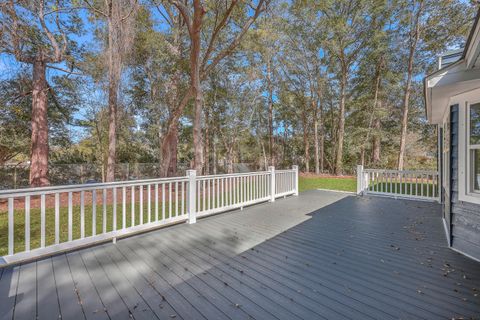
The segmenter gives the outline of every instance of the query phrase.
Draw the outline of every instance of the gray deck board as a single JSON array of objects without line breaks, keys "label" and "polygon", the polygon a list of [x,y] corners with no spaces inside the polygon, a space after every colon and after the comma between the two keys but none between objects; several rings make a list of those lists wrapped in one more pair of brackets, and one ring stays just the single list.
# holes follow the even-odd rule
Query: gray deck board
[{"label": "gray deck board", "polygon": [[[336,242],[331,250],[329,250],[323,246],[321,252],[316,253],[316,248],[305,243],[295,243],[291,244],[281,240],[282,236],[279,236],[278,247],[276,242],[266,243],[265,246],[269,246],[268,250],[264,251],[257,247],[254,252],[261,252],[260,259],[264,254],[268,255],[272,250],[277,249],[279,256],[283,255],[287,252],[293,251],[293,254],[302,252],[310,257],[310,265],[317,266],[319,262],[324,262],[327,257],[331,263],[339,263],[343,261],[345,264],[344,268],[349,268],[352,272],[357,268],[366,269],[374,271],[374,280],[378,278],[379,274],[384,274],[387,278],[381,281],[389,281],[393,272],[403,271],[399,274],[408,275],[402,280],[402,284],[405,282],[418,283],[419,280],[427,283],[426,278],[432,273],[427,273],[416,279],[411,277],[416,275],[412,269],[410,272],[405,272],[397,266],[402,260],[395,261],[395,268],[388,270],[380,268],[385,263],[378,263],[383,259],[372,259],[368,256],[355,255],[351,255],[347,252]],[[453,302],[450,298],[459,298],[453,295],[454,290],[443,290],[451,288],[435,288],[438,283],[433,281],[428,284],[429,289],[438,294],[437,299],[444,300],[445,303],[449,304]],[[372,264],[366,265],[356,263],[364,258],[373,260]],[[457,289],[467,291],[461,286]],[[317,256],[320,260],[311,260]],[[380,256],[387,261],[389,260],[384,256]],[[394,283],[396,287],[399,284]],[[253,229],[249,228],[250,232]]]},{"label": "gray deck board", "polygon": [[[320,278],[319,282],[315,283],[313,278],[307,273],[311,271],[304,268],[304,264],[297,265],[292,268],[286,268],[284,260],[291,261],[283,254],[277,257],[271,258],[262,254],[257,257],[251,254],[256,251],[249,250],[243,253],[240,259],[234,258],[242,269],[246,267],[258,270],[265,274],[278,276],[283,284],[289,284],[295,291],[314,293],[308,296],[320,304],[325,303],[335,310],[341,310],[342,313],[349,317],[357,319],[364,318],[368,318],[372,315],[382,318],[395,318],[393,315],[386,313],[379,308],[371,307],[363,301],[359,301],[352,299],[345,302],[345,283],[334,282],[329,279]],[[362,298],[365,292],[357,294],[357,298]],[[319,270],[315,270],[314,274]]]},{"label": "gray deck board", "polygon": [[132,286],[135,290],[144,300],[152,312],[154,312],[158,318],[163,319],[174,317],[178,319],[182,319],[169,303],[165,301],[164,297],[155,290],[152,284],[147,281],[143,276],[139,275],[134,267],[127,261],[122,256],[115,247],[101,247],[98,254],[107,256],[121,271],[125,277],[125,278]]},{"label": "gray deck board", "polygon": [[159,272],[144,261],[141,258],[138,253],[131,250],[126,246],[121,245],[117,247],[125,259],[127,259],[137,269],[138,273],[145,277],[146,280],[149,281],[156,291],[160,293],[169,304],[185,319],[206,319],[193,305],[189,303],[187,299],[178,292],[175,287],[170,285],[160,274],[163,274],[163,267]]},{"label": "gray deck board", "polygon": [[0,269],[0,319],[58,319],[60,314],[63,319],[281,319],[425,319],[480,318],[480,264],[449,249],[446,243],[439,204],[374,197],[358,197],[332,192],[312,191],[293,197],[201,219],[194,225],[183,224],[119,240],[116,245],[109,243],[16,266]]},{"label": "gray deck board", "polygon": [[[267,258],[276,250],[272,248],[256,249],[253,251],[259,253],[259,257],[252,257],[252,261],[258,264],[258,260],[265,260],[267,264],[274,265],[276,261],[285,259],[292,267],[286,271],[294,272],[296,270],[302,270],[302,276],[308,280],[314,280],[307,274],[314,268],[314,279],[319,270],[325,275],[329,275],[333,279],[341,279],[346,280],[338,285],[346,291],[352,291],[349,287],[351,283],[355,283],[361,286],[363,295],[370,294],[372,298],[388,303],[389,298],[394,305],[417,307],[416,313],[408,315],[411,317],[415,314],[427,316],[429,313],[422,309],[423,303],[416,303],[417,297],[410,297],[406,294],[410,292],[398,290],[400,299],[391,297],[388,294],[389,291],[398,289],[394,287],[385,286],[382,291],[374,291],[369,288],[372,280],[375,283],[382,283],[383,280],[377,281],[377,277],[373,273],[369,278],[360,280],[352,276],[349,276],[344,272],[347,265],[341,267],[341,272],[336,271],[339,264],[337,261],[334,266],[332,262],[328,262],[326,268],[320,268],[326,258],[338,259],[335,255],[332,257],[324,256],[321,260],[317,260],[310,258],[313,254],[312,252],[307,252],[306,255],[298,255],[295,249],[288,251],[282,245],[282,250],[272,259]],[[249,252],[243,255],[243,262],[251,259],[246,259]],[[354,273],[355,268],[351,268],[349,272]],[[326,281],[320,278],[319,281]],[[274,268],[278,271],[280,269]],[[361,268],[359,265],[357,268]]]},{"label": "gray deck board", "polygon": [[[130,282],[125,281],[125,276],[119,269],[114,262],[109,259],[108,256],[97,253],[98,249],[96,248],[93,250],[96,257],[101,263],[107,278],[111,281],[110,289],[114,288],[119,296],[120,296],[122,301],[128,309],[131,315],[136,319],[159,319],[150,308],[141,295],[131,286]],[[114,299],[114,303],[119,303],[118,299]],[[109,314],[113,319],[115,317],[114,317]]]},{"label": "gray deck board", "polygon": [[290,301],[271,293],[269,288],[254,282],[248,281],[249,279],[244,278],[242,273],[238,272],[232,272],[228,269],[222,268],[221,263],[212,256],[211,253],[207,254],[192,247],[192,252],[187,249],[182,250],[181,253],[186,255],[190,259],[209,266],[208,273],[212,274],[215,278],[219,280],[224,287],[229,287],[240,293],[244,296],[249,297],[272,315],[279,319],[300,319],[299,315],[296,314],[289,310],[288,305]]},{"label": "gray deck board", "polygon": [[231,319],[246,319],[249,315],[240,308],[236,307],[233,302],[225,298],[221,290],[220,293],[209,286],[189,270],[191,264],[183,264],[172,259],[170,255],[164,251],[157,250],[156,246],[150,246],[149,249],[143,247],[144,251],[143,252],[149,255],[153,260],[157,256],[156,254],[162,255],[162,260],[168,270],[174,273],[185,282],[189,284],[193,288],[200,294],[204,295],[206,299],[216,306],[218,309]]},{"label": "gray deck board", "polygon": [[37,260],[37,319],[41,320],[46,319],[59,319],[61,315],[59,307],[59,303],[55,279],[53,271],[52,259]]},{"label": "gray deck board", "polygon": [[[252,268],[245,264],[244,255],[238,260],[232,259],[220,250],[200,244],[196,244],[193,249],[197,251],[201,251],[222,262],[229,272],[239,273],[249,277],[263,286],[263,288],[268,288],[284,296],[288,300],[289,308],[291,304],[295,304],[294,308],[307,308],[311,312],[318,312],[318,316],[325,316],[328,318],[337,318],[350,316],[361,319],[362,315],[357,313],[355,315],[342,308],[337,308],[342,312],[335,312],[330,309],[331,303],[336,304],[336,302],[328,297],[324,297],[325,299],[315,301],[311,296],[306,296],[301,294],[303,288],[293,281],[289,282],[284,278],[279,279],[280,281],[274,280],[277,274],[277,270],[271,270],[263,269],[259,266]],[[196,234],[193,230],[188,234],[193,241],[202,234]],[[228,250],[228,245],[223,249]],[[214,234],[215,230],[210,234]]]},{"label": "gray deck board", "polygon": [[0,319],[3,320],[12,319],[14,311],[19,272],[20,266],[16,266],[14,267],[8,267],[4,268],[2,275],[0,279]]},{"label": "gray deck board", "polygon": [[106,308],[101,298],[98,293],[98,290],[91,279],[82,259],[80,252],[67,253],[67,259],[75,285],[77,294],[83,309],[86,319],[109,319]]},{"label": "gray deck board", "polygon": [[36,282],[36,263],[28,263],[20,266],[20,272],[16,296],[16,301],[14,315],[14,319],[34,319],[36,316],[36,309],[37,305],[36,296],[37,291]]},{"label": "gray deck board", "polygon": [[77,294],[76,289],[70,270],[67,260],[65,255],[59,255],[51,258],[55,280],[61,316],[65,319],[85,319],[85,316]]},{"label": "gray deck board", "polygon": [[231,305],[242,310],[251,317],[257,316],[262,319],[276,319],[273,315],[269,313],[256,304],[254,300],[251,300],[241,294],[230,286],[225,286],[224,281],[220,278],[215,278],[212,274],[208,273],[208,267],[202,267],[201,262],[199,265],[195,259],[189,260],[182,254],[177,253],[175,250],[166,247],[164,252],[172,257],[182,265],[187,266],[190,271],[197,277],[212,288],[226,297]]},{"label": "gray deck board", "polygon": [[[80,253],[85,266],[97,290],[99,295],[102,300],[109,317],[115,319],[128,319],[131,317],[131,313],[125,302],[118,293],[115,287],[115,280],[113,283],[109,280],[111,276],[107,275],[96,259],[95,255],[91,250],[87,250]],[[109,269],[108,272],[110,274],[114,272],[114,270]]]},{"label": "gray deck board", "polygon": [[124,243],[140,255],[152,268],[156,270],[155,272],[162,272],[162,276],[164,276],[166,281],[172,286],[191,304],[207,319],[226,319],[228,316],[215,306],[214,301],[210,301],[204,292],[195,289],[190,283],[183,281],[183,279],[173,272],[173,271],[164,257],[160,261],[150,256],[148,252],[144,247],[138,246],[138,243],[134,242],[130,243]]}]

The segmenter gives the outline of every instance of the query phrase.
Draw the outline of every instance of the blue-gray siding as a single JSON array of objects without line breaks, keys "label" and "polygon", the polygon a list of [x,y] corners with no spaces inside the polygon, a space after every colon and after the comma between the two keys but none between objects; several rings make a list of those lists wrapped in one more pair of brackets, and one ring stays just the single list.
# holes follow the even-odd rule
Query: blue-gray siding
[{"label": "blue-gray siding", "polygon": [[451,107],[451,191],[452,237],[452,247],[480,260],[480,205],[460,201],[458,196],[459,192],[458,184],[459,180],[458,161],[459,150],[458,146],[459,124],[459,113],[458,106],[456,105]]}]

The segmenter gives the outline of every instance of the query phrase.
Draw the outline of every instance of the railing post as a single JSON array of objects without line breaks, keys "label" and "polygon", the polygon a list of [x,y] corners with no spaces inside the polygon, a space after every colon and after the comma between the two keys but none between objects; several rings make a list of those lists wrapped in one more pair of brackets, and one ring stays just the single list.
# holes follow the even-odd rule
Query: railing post
[{"label": "railing post", "polygon": [[269,165],[268,170],[270,173],[270,184],[271,186],[270,191],[271,193],[270,198],[270,202],[274,202],[275,200],[275,193],[276,189],[275,184],[276,184],[275,179],[275,168],[274,166],[270,166]]},{"label": "railing post", "polygon": [[186,171],[186,175],[188,178],[188,196],[187,205],[188,219],[188,223],[191,224],[196,223],[196,170],[188,170]]},{"label": "railing post", "polygon": [[363,165],[357,165],[357,193],[358,195],[363,193],[364,185],[363,186],[364,182]]},{"label": "railing post", "polygon": [[295,172],[294,177],[295,181],[294,182],[295,187],[294,194],[296,196],[298,196],[299,192],[299,171],[298,165],[293,165],[292,168],[294,171]]}]

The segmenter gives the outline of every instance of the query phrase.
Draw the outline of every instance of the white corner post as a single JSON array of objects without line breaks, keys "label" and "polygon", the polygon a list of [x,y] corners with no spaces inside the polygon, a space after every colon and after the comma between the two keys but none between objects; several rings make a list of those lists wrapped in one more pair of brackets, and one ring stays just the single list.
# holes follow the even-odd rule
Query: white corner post
[{"label": "white corner post", "polygon": [[355,192],[359,195],[363,193],[364,184],[363,186],[364,179],[363,170],[363,165],[357,165],[357,192]]},{"label": "white corner post", "polygon": [[292,168],[293,169],[295,173],[294,178],[295,179],[294,183],[295,187],[294,194],[296,196],[298,196],[299,192],[299,170],[298,165],[293,165]]},{"label": "white corner post", "polygon": [[187,223],[191,224],[196,223],[196,174],[196,170],[188,170],[186,171],[186,175],[188,178],[188,198],[187,205],[188,219]]},{"label": "white corner post", "polygon": [[270,202],[274,202],[275,200],[275,183],[276,185],[275,178],[275,168],[274,166],[270,166],[269,165],[268,170],[270,173],[270,194]]}]

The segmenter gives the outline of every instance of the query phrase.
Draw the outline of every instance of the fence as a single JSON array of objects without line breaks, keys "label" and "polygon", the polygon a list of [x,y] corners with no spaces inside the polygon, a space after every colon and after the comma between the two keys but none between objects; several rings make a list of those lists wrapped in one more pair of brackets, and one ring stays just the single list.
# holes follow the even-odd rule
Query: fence
[{"label": "fence", "polygon": [[[93,163],[80,163],[76,164],[49,164],[49,180],[52,185],[65,185],[80,184],[96,182],[103,182],[105,177],[105,169],[102,165]],[[117,181],[135,180],[157,178],[161,177],[159,163],[119,163],[115,165],[115,177]],[[0,166],[0,190],[16,189],[29,187],[29,164],[23,163],[14,165],[4,165]],[[253,163],[234,163],[231,167],[234,173],[243,173],[253,171],[266,170]],[[177,163],[177,175],[184,175],[188,167],[188,163]],[[216,168],[216,173],[227,173],[227,167],[224,162],[218,161]]]},{"label": "fence", "polygon": [[246,206],[265,201],[273,201],[277,198],[298,193],[298,167],[294,166],[291,170],[277,170],[270,166],[268,171],[218,175],[196,176],[195,170],[188,170],[186,176],[180,177],[143,180],[23,189],[0,191],[0,229],[5,231],[0,234],[0,254],[3,260],[0,264],[7,264],[84,246],[130,234],[170,224],[182,222],[195,223],[197,218]]},{"label": "fence", "polygon": [[377,169],[365,169],[360,164],[357,168],[357,194],[369,194],[389,196],[400,198],[410,198],[422,200],[439,201],[439,186],[438,171],[432,171],[385,170]]}]

